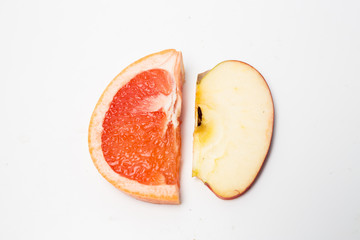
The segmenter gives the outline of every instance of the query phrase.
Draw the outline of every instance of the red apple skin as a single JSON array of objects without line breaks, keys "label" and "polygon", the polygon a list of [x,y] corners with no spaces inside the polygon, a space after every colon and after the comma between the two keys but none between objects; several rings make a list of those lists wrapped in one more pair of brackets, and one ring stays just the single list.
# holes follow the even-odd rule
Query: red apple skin
[{"label": "red apple skin", "polygon": [[239,62],[247,65],[252,68],[257,72],[258,72],[264,81],[266,85],[269,90],[270,95],[272,100],[273,114],[273,122],[271,136],[269,147],[268,147],[266,155],[262,164],[254,179],[249,185],[248,187],[238,194],[227,198],[219,195],[213,190],[209,184],[205,182],[204,184],[219,198],[223,200],[231,200],[235,199],[239,197],[248,191],[253,185],[257,180],[259,175],[262,170],[264,165],[267,160],[270,150],[272,143],[273,135],[274,131],[275,119],[275,113],[274,102],[271,91],[267,82],[261,73],[255,68],[249,64],[241,61],[235,60],[228,60],[230,61]]}]

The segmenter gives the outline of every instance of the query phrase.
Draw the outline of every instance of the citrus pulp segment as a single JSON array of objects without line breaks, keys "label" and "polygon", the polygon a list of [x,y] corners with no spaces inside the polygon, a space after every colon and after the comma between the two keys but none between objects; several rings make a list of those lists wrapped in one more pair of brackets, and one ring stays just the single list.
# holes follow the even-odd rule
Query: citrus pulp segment
[{"label": "citrus pulp segment", "polygon": [[181,111],[181,89],[184,78],[184,73],[181,53],[174,50],[167,50],[145,57],[132,64],[120,73],[108,86],[99,100],[92,115],[89,130],[89,148],[94,164],[102,175],[117,188],[139,199],[150,202],[175,204],[179,203],[180,136],[180,126],[179,119]]}]

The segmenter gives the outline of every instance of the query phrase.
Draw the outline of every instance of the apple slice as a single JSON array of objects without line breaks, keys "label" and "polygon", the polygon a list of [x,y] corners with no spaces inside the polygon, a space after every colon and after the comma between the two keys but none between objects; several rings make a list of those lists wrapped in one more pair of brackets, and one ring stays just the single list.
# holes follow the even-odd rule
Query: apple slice
[{"label": "apple slice", "polygon": [[250,65],[239,61],[224,61],[209,71],[199,75],[197,80],[195,111],[196,118],[194,134],[193,151],[194,156],[193,163],[193,175],[201,180],[219,197],[223,199],[232,199],[241,195],[252,185],[262,166],[270,146],[273,131],[274,111],[272,97],[268,85],[260,73]]}]

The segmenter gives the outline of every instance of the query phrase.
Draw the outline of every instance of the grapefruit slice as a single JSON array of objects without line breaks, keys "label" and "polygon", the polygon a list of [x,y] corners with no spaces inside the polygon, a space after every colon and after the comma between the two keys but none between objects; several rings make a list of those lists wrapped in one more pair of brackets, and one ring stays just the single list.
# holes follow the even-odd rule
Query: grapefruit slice
[{"label": "grapefruit slice", "polygon": [[181,112],[182,86],[184,79],[184,71],[181,52],[169,49],[145,57],[131,64],[115,77],[105,90],[99,100],[92,115],[89,128],[89,149],[94,164],[103,177],[120,190],[138,199],[154,203],[179,204],[179,180],[180,158],[180,124],[179,120]]}]

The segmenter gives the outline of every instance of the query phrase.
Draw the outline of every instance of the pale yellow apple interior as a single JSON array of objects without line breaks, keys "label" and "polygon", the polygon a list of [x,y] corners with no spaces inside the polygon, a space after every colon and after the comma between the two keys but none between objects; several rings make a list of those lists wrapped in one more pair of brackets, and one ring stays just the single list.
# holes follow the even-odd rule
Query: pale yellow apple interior
[{"label": "pale yellow apple interior", "polygon": [[248,65],[237,61],[226,61],[216,66],[197,84],[196,97],[196,110],[200,106],[202,114],[202,121],[200,126],[195,125],[194,138],[194,148],[193,175],[210,185],[213,191],[218,195],[225,198],[230,198],[243,192],[252,183],[259,171],[266,156],[271,140],[273,125],[273,106],[271,94],[265,81],[257,71]]}]

